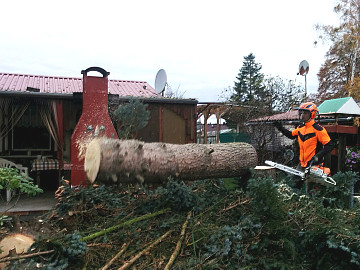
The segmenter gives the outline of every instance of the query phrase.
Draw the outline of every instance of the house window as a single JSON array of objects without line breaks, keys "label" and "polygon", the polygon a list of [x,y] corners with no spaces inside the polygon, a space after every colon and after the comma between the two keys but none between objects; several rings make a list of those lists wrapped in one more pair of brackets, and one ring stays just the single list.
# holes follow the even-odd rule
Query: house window
[{"label": "house window", "polygon": [[12,146],[13,150],[51,150],[51,136],[43,122],[40,115],[40,111],[37,109],[36,105],[29,105],[29,106],[20,119],[13,128],[12,133]]}]

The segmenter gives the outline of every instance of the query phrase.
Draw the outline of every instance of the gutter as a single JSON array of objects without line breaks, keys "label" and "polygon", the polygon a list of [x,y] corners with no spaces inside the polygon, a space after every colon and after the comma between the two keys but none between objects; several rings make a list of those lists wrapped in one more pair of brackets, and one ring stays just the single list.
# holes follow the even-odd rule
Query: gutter
[{"label": "gutter", "polygon": [[7,96],[30,97],[48,98],[63,99],[71,99],[73,98],[73,94],[67,94],[49,93],[32,92],[28,92],[10,91],[0,91],[0,96]]},{"label": "gutter", "polygon": [[[39,92],[25,91],[27,92],[21,91],[0,91],[0,96],[10,96],[40,98],[64,99],[77,99],[82,98],[82,92],[76,92],[63,94],[57,93],[49,93]],[[180,104],[198,104],[198,101],[195,99],[175,99],[157,98],[145,97],[121,96],[114,94],[109,94],[109,100],[117,102],[124,101],[128,101],[132,98],[136,98],[143,102],[147,103]]]},{"label": "gutter", "polygon": [[195,99],[170,99],[162,98],[142,97],[133,97],[131,96],[125,97],[117,95],[109,95],[113,100],[122,101],[129,101],[129,99],[134,98],[135,98],[145,103],[157,103],[176,104],[198,104],[198,101]]}]

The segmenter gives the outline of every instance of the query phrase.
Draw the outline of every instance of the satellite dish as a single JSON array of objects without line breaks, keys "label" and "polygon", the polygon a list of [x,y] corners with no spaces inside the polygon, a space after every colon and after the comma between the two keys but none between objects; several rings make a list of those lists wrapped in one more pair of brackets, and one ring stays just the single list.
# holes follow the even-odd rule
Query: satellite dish
[{"label": "satellite dish", "polygon": [[309,63],[305,60],[303,60],[299,65],[299,73],[297,73],[303,76],[306,76],[308,74],[309,70]]},{"label": "satellite dish", "polygon": [[157,73],[156,75],[155,82],[155,89],[158,94],[160,94],[164,92],[166,84],[167,84],[167,77],[166,73],[164,69],[160,69]]}]

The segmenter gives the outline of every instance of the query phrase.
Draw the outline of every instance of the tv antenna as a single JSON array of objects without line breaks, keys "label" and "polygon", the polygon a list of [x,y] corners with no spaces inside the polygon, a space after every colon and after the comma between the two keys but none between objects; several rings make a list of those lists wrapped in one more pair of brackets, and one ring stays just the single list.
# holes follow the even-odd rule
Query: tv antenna
[{"label": "tv antenna", "polygon": [[156,75],[155,82],[155,89],[157,93],[162,95],[163,97],[164,95],[165,87],[167,84],[167,77],[166,73],[164,69],[160,69],[157,73]]},{"label": "tv antenna", "polygon": [[298,76],[299,74],[305,77],[305,91],[304,100],[306,99],[307,93],[307,82],[306,75],[308,74],[309,70],[309,63],[305,60],[304,60],[300,62],[299,67],[299,69]]}]

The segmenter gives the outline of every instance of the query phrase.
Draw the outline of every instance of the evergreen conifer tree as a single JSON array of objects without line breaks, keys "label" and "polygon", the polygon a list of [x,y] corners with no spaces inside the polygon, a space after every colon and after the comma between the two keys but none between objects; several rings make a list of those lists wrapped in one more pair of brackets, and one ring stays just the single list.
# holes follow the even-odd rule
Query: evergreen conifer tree
[{"label": "evergreen conifer tree", "polygon": [[117,129],[119,138],[124,139],[134,138],[137,131],[143,128],[147,125],[150,118],[150,111],[146,110],[148,105],[143,103],[138,99],[134,98],[130,98],[129,103],[125,104],[120,104],[118,108],[112,113],[118,122]]},{"label": "evergreen conifer tree", "polygon": [[251,53],[249,55],[244,57],[243,65],[238,74],[236,78],[238,81],[235,82],[234,91],[235,93],[231,96],[231,100],[237,102],[241,103],[250,104],[254,103],[261,101],[266,97],[265,88],[263,84],[264,76],[261,72],[262,67],[260,64],[255,62],[255,55]]}]

